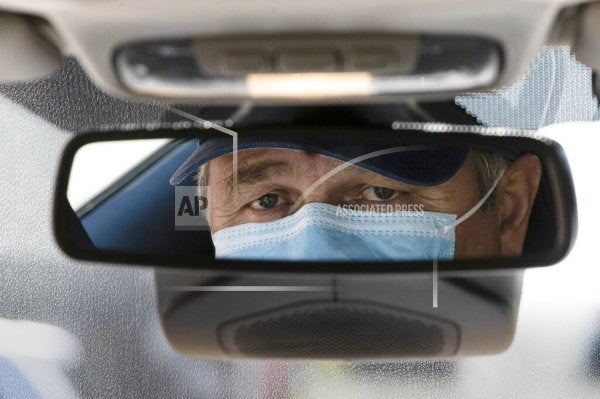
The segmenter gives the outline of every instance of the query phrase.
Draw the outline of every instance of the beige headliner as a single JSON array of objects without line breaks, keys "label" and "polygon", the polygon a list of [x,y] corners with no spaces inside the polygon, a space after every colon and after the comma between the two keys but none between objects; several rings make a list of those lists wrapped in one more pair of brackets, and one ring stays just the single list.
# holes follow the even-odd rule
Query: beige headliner
[{"label": "beige headliner", "polygon": [[[557,15],[565,7],[583,2],[576,0],[408,0],[402,1],[380,0],[345,0],[327,1],[304,0],[285,3],[279,0],[234,1],[147,0],[0,0],[0,10],[31,14],[47,19],[57,32],[63,44],[63,52],[77,57],[92,79],[102,88],[116,95],[131,97],[123,88],[113,72],[113,51],[118,45],[143,39],[157,39],[212,35],[293,32],[408,32],[454,34],[471,34],[497,39],[504,47],[504,70],[498,82],[490,89],[511,83],[522,76],[543,45],[547,43]],[[446,93],[444,97],[450,97],[457,93]]]}]

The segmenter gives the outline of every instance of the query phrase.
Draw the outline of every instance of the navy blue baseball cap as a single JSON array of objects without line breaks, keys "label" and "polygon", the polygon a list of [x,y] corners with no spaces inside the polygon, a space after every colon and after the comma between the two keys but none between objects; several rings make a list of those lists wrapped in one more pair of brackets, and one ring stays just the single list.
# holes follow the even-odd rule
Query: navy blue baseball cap
[{"label": "navy blue baseball cap", "polygon": [[[256,136],[246,137],[239,135],[238,140],[238,151],[253,149],[281,149],[306,151],[325,156],[344,162],[352,162],[356,166],[408,185],[421,186],[432,186],[440,184],[452,178],[464,163],[469,153],[469,148],[440,145],[414,145],[406,144],[400,145],[392,140],[376,140],[372,137],[368,140],[355,141],[331,137],[318,138],[292,137]],[[193,152],[175,172],[169,180],[172,185],[180,184],[189,177],[196,174],[201,166],[214,159],[232,153],[234,150],[231,136],[198,138],[197,147]]]}]

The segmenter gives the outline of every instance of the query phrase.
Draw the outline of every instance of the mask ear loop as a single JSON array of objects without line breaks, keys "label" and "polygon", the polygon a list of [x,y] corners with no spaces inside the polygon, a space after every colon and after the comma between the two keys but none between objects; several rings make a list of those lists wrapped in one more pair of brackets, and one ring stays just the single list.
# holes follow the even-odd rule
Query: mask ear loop
[{"label": "mask ear loop", "polygon": [[[495,190],[499,182],[504,175],[505,169],[502,169],[491,188],[487,192],[472,208],[459,218],[452,223],[439,229],[438,233],[442,232],[444,235],[466,220],[481,208]],[[433,273],[432,277],[433,281],[432,292],[432,304],[433,308],[438,308],[438,258],[440,247],[439,241],[437,239],[434,243],[433,252]]]}]

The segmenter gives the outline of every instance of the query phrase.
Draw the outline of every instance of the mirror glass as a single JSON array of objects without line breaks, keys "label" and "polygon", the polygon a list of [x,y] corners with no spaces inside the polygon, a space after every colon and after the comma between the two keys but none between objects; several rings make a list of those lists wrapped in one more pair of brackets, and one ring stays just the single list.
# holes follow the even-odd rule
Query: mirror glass
[{"label": "mirror glass", "polygon": [[93,252],[199,257],[207,259],[257,261],[360,262],[426,262],[468,259],[545,259],[567,251],[571,221],[568,172],[557,143],[526,137],[489,137],[472,134],[436,134],[413,131],[398,133],[386,129],[356,130],[337,128],[284,129],[266,128],[239,132],[235,137],[217,132],[200,131],[178,136],[173,132],[132,135],[126,139],[102,134],[72,144],[65,157],[66,193],[57,223],[66,247]]}]

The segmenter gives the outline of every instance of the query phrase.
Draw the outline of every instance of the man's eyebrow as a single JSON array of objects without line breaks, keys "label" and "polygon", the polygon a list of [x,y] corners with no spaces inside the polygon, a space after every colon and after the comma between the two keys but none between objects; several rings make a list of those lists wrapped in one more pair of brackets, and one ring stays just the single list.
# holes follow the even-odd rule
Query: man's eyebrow
[{"label": "man's eyebrow", "polygon": [[[274,176],[289,175],[294,171],[292,167],[287,161],[263,161],[261,162],[243,162],[238,165],[237,184],[240,186],[252,185]],[[233,188],[233,175],[231,174],[223,180],[227,186],[231,189]]]}]

